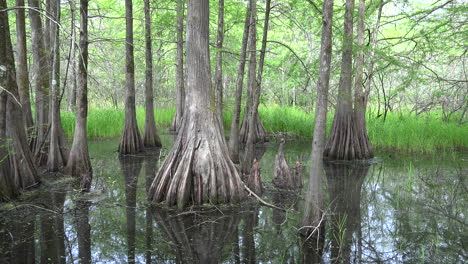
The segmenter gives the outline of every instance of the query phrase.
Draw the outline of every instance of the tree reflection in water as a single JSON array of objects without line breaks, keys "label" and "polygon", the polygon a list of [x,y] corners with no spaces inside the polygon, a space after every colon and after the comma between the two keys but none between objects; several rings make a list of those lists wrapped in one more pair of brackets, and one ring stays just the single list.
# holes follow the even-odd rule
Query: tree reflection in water
[{"label": "tree reflection in water", "polygon": [[135,254],[136,224],[136,200],[138,177],[141,171],[142,165],[144,158],[141,156],[132,155],[124,156],[120,155],[119,158],[120,163],[122,172],[125,179],[125,193],[126,205],[127,227],[127,259],[128,263],[135,263]]},{"label": "tree reflection in water", "polygon": [[335,263],[351,263],[360,262],[362,253],[361,212],[360,208],[361,204],[361,189],[370,167],[368,164],[352,163],[333,163],[329,162],[325,164],[325,172],[327,177],[328,191],[330,203],[329,207],[331,231],[327,234],[331,242],[331,261]]},{"label": "tree reflection in water", "polygon": [[227,241],[233,234],[239,223],[239,212],[237,208],[223,209],[201,209],[198,211],[175,211],[159,207],[155,207],[153,212],[157,225],[165,237],[175,245],[176,263],[194,263],[205,264],[218,263],[221,258],[222,250]]}]

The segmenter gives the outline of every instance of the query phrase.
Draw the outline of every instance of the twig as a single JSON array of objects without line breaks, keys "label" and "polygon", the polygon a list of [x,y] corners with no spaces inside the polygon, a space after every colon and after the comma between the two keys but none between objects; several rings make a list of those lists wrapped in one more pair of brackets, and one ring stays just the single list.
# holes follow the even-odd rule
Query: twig
[{"label": "twig", "polygon": [[251,189],[247,187],[245,183],[243,183],[245,189],[258,200],[259,200],[260,203],[266,206],[277,209],[284,211],[288,211],[286,209],[276,206],[272,204],[268,203],[265,201],[251,190]]}]

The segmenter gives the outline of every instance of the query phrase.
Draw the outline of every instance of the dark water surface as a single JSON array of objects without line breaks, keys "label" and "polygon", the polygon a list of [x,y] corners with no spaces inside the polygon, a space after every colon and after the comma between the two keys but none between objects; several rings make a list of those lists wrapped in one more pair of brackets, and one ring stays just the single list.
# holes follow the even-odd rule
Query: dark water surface
[{"label": "dark water surface", "polygon": [[[291,141],[286,144],[286,157],[291,167],[298,159],[303,165],[304,187],[300,193],[278,191],[268,184],[272,179],[274,160],[278,145],[273,141],[257,151],[266,188],[264,199],[280,207],[289,208],[286,212],[262,206],[252,202],[235,207],[227,206],[192,208],[188,211],[177,211],[147,206],[147,190],[161,161],[167,153],[167,149],[142,156],[119,157],[116,152],[118,140],[102,140],[91,143],[90,148],[94,170],[92,192],[84,195],[76,193],[72,181],[60,175],[50,175],[41,188],[25,195],[14,204],[0,205],[0,263],[240,263],[314,263],[318,254],[323,263],[461,263],[468,261],[467,196],[467,164],[461,153],[430,156],[402,156],[378,152],[375,164],[363,167],[336,165],[327,166],[323,189],[326,216],[323,221],[323,243],[315,242],[324,250],[316,251],[305,246],[296,231],[300,228],[308,182],[308,161],[311,143],[306,141]],[[171,136],[162,136],[166,147],[172,144]]]}]

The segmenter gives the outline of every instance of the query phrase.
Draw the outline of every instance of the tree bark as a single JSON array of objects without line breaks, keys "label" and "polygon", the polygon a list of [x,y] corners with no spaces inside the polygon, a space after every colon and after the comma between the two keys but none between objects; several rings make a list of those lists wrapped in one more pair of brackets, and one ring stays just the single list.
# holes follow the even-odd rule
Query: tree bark
[{"label": "tree bark", "polygon": [[160,147],[162,146],[161,141],[158,135],[154,115],[154,109],[153,82],[153,64],[151,30],[151,22],[150,1],[148,0],[144,0],[145,26],[146,61],[145,84],[145,106],[146,114],[144,136],[144,146],[149,148]]},{"label": "tree bark", "polygon": [[303,228],[307,226],[310,228],[304,228],[300,233],[305,237],[312,235],[317,238],[319,234],[312,234],[314,228],[319,227],[323,214],[323,178],[324,172],[323,155],[326,139],[326,125],[329,84],[331,67],[332,49],[332,35],[333,13],[333,0],[326,0],[323,5],[322,28],[321,44],[319,77],[317,85],[317,95],[314,130],[312,146],[310,176],[308,190],[306,196],[306,204],[302,221]]},{"label": "tree bark", "polygon": [[365,0],[360,0],[359,3],[358,14],[357,37],[357,44],[359,48],[356,59],[356,68],[355,83],[354,87],[355,91],[354,100],[354,122],[356,137],[355,147],[358,151],[360,158],[372,158],[373,156],[371,145],[367,134],[365,114],[366,114],[367,98],[367,94],[364,90],[363,75],[364,53],[363,49],[364,43],[364,39],[363,35],[364,31],[365,5]]},{"label": "tree bark", "polygon": [[[365,148],[361,142],[362,132],[365,128],[360,127],[364,124],[356,122],[352,102],[352,95],[351,91],[352,83],[352,60],[353,38],[353,22],[354,0],[347,0],[345,14],[344,31],[343,48],[341,70],[338,94],[338,100],[333,123],[329,139],[325,147],[324,156],[330,160],[343,160],[366,159],[371,158],[372,154],[369,148]],[[354,108],[360,108],[356,106]]]},{"label": "tree bark", "polygon": [[[23,118],[17,85],[12,43],[11,41],[8,18],[8,13],[2,9],[7,9],[6,0],[0,0],[0,103],[0,133],[2,140],[7,139],[9,144],[0,146],[0,153],[4,154],[0,168],[2,174],[0,179],[7,183],[5,194],[12,196],[19,190],[29,188],[38,184],[39,180],[33,157],[28,145]],[[10,183],[13,179],[14,186]],[[9,165],[6,164],[7,160]]]},{"label": "tree bark", "polygon": [[[246,149],[248,146],[247,142],[249,136],[250,128],[253,128],[252,132],[253,137],[252,140],[253,144],[267,141],[266,134],[263,126],[258,115],[258,110],[260,91],[260,87],[257,82],[256,75],[256,68],[257,64],[256,55],[256,29],[257,21],[256,2],[254,1],[252,8],[252,13],[249,32],[248,50],[249,50],[248,79],[247,103],[245,109],[243,122],[240,131],[240,142],[246,144]],[[265,16],[269,15],[269,10],[266,10]],[[265,19],[266,26],[268,26],[268,19]],[[266,36],[264,31],[264,38]]]},{"label": "tree bark", "polygon": [[70,81],[68,94],[67,111],[75,111],[76,107],[76,93],[77,88],[76,77],[76,41],[75,18],[76,8],[75,4],[76,4],[74,0],[69,0],[71,21],[71,44],[70,49],[71,47],[69,62],[71,66],[69,75],[70,75],[69,81]]},{"label": "tree bark", "polygon": [[[6,123],[7,111],[6,113],[8,94],[7,96],[7,92],[2,90],[0,93],[0,158],[1,156],[0,165],[0,201],[7,201],[11,199],[16,197],[19,193],[18,188],[14,185],[14,180],[11,176],[10,158],[3,158],[5,157],[9,157],[10,153],[8,146],[8,141],[6,133]],[[3,78],[3,72],[2,77],[0,83],[1,87],[6,86],[4,80],[7,78]]]},{"label": "tree bark", "polygon": [[236,202],[245,198],[245,192],[238,172],[234,164],[229,158],[228,150],[218,125],[212,95],[209,49],[209,0],[189,0],[188,5],[187,32],[187,63],[188,75],[187,98],[185,107],[186,111],[176,139],[172,149],[161,166],[150,188],[150,199],[154,202],[160,202],[164,201],[169,205],[176,205],[183,207],[189,204],[218,203]]},{"label": "tree bark", "polygon": [[[17,52],[17,81],[20,100],[22,107],[23,119],[24,119],[26,128],[29,129],[34,126],[32,115],[29,87],[28,67],[27,62],[27,44],[26,39],[25,16],[25,9],[21,8],[16,9],[17,14],[16,18]],[[24,0],[16,0],[16,5],[20,7],[25,6]]]},{"label": "tree bark", "polygon": [[181,124],[184,112],[185,100],[184,64],[183,57],[183,43],[184,11],[184,0],[177,0],[176,16],[177,32],[177,45],[176,68],[176,111],[170,130],[176,133],[178,133],[180,125]]},{"label": "tree bark", "polygon": [[125,121],[123,131],[118,149],[120,154],[132,154],[140,152],[144,149],[143,143],[138,126],[136,117],[135,92],[135,74],[134,57],[133,34],[133,23],[132,0],[125,0],[126,12],[126,90],[125,113]]},{"label": "tree bark", "polygon": [[224,0],[219,0],[218,15],[218,22],[216,49],[217,47],[216,57],[215,83],[216,110],[221,132],[224,136],[223,112],[223,83],[222,60],[222,53],[224,37]]},{"label": "tree bark", "polygon": [[87,75],[88,61],[88,6],[89,0],[80,0],[80,50],[78,74],[78,83],[79,87],[77,97],[77,106],[76,113],[75,130],[73,139],[73,143],[71,148],[66,170],[72,176],[80,178],[80,186],[84,191],[89,190],[91,184],[92,174],[92,168],[88,150],[87,131],[88,95]]},{"label": "tree bark", "polygon": [[[57,171],[66,165],[69,153],[68,152],[66,141],[62,125],[60,113],[61,94],[60,91],[60,60],[59,31],[58,24],[52,23],[50,27],[52,46],[53,59],[52,60],[51,85],[52,89],[51,112],[51,120],[49,138],[49,149],[47,164],[47,170],[53,172]],[[52,14],[57,22],[60,23],[60,0],[52,0]]]},{"label": "tree bark", "polygon": [[256,66],[256,22],[256,6],[253,6],[252,11],[252,25],[250,29],[250,42],[249,71],[248,79],[251,99],[251,104],[247,103],[245,112],[247,116],[243,119],[247,121],[247,125],[241,129],[241,136],[242,132],[246,133],[245,150],[243,161],[244,172],[246,168],[251,168],[253,164],[250,155],[254,150],[254,144],[258,142],[262,142],[266,141],[266,135],[258,114],[258,110],[260,95],[260,89],[266,46],[271,1],[267,0],[266,3],[265,20],[263,38],[257,78],[255,80]]},{"label": "tree bark", "polygon": [[34,74],[35,99],[35,124],[36,126],[35,137],[31,143],[34,155],[39,165],[44,165],[47,160],[46,155],[47,151],[44,147],[49,146],[45,142],[47,138],[49,119],[49,82],[50,66],[48,52],[45,47],[45,42],[44,38],[49,34],[44,34],[40,14],[36,9],[40,9],[39,0],[28,0],[29,7],[33,9],[29,9],[30,22],[32,34],[32,46],[34,66]]},{"label": "tree bark", "polygon": [[231,126],[231,130],[229,142],[229,150],[230,156],[233,162],[238,163],[239,161],[239,132],[240,116],[243,85],[246,59],[246,55],[247,45],[249,33],[251,12],[252,5],[254,0],[249,0],[247,8],[242,41],[241,51],[239,59],[239,65],[237,71],[237,77],[235,97],[235,101],[232,120]]}]

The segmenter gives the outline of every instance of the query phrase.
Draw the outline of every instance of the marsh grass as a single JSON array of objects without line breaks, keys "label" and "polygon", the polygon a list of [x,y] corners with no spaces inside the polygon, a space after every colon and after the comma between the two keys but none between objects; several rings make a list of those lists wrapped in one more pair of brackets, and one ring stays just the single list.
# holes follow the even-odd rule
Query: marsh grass
[{"label": "marsh grass", "polygon": [[[443,122],[438,113],[430,113],[423,116],[418,116],[401,113],[389,113],[385,122],[381,119],[367,118],[367,124],[368,134],[374,149],[420,153],[435,153],[439,151],[449,152],[459,150],[464,150],[468,148],[468,127],[454,122]],[[276,106],[262,106],[258,109],[263,124],[267,132],[273,134],[285,134],[286,136],[311,138],[314,125],[314,113],[307,113],[300,108]],[[93,138],[108,138],[119,137],[122,131],[125,113],[123,109],[103,108],[90,108],[88,116],[88,137]],[[175,108],[155,109],[156,124],[160,131],[167,131],[173,119]],[[67,137],[71,137],[74,129],[74,114],[69,112],[62,112],[62,118],[63,126]],[[225,131],[229,131],[232,115],[232,109],[225,109],[223,114]],[[145,112],[143,107],[137,107],[137,118],[140,130],[143,131],[145,118]],[[329,132],[333,119],[333,113],[328,113],[327,129]]]}]

